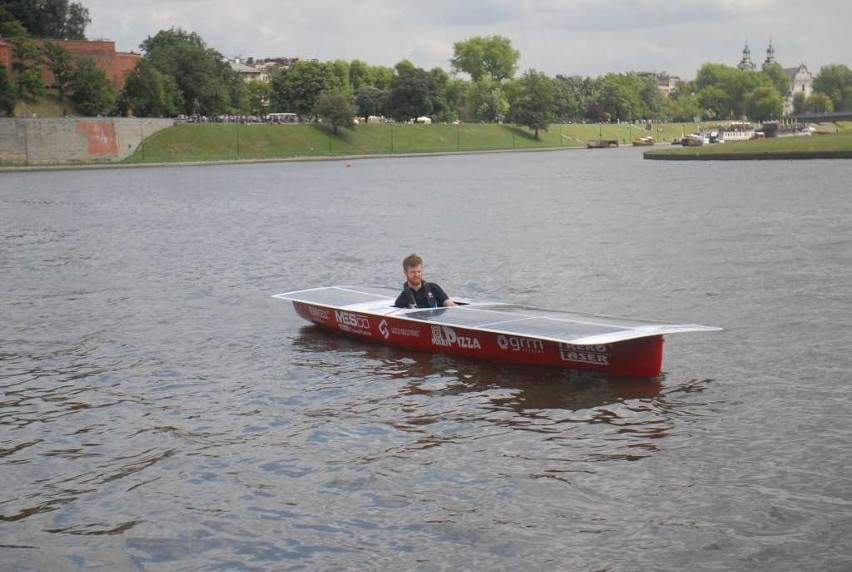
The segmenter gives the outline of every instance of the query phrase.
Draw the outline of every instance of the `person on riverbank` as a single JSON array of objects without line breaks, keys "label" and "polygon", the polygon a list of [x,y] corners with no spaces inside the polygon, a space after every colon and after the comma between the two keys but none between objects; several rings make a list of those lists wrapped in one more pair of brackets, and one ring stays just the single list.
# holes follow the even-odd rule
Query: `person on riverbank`
[{"label": "person on riverbank", "polygon": [[421,257],[413,253],[403,259],[403,269],[406,279],[402,291],[394,303],[397,308],[429,308],[455,306],[456,305],[438,284],[425,282],[422,276],[422,269],[423,261]]}]

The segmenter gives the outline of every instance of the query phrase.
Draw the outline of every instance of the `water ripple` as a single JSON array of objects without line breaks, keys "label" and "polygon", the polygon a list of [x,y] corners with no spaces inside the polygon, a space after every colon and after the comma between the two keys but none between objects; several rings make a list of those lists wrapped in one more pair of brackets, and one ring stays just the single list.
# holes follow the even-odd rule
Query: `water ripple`
[{"label": "water ripple", "polygon": [[[0,569],[255,570],[450,569],[707,570],[848,569],[852,564],[846,545],[852,531],[847,411],[852,404],[848,381],[850,332],[841,319],[850,302],[848,186],[838,163],[728,165],[723,186],[715,166],[650,164],[629,148],[611,154],[555,153],[360,161],[349,168],[333,163],[77,172],[5,173],[0,191],[0,308],[0,470],[3,486],[0,495]],[[385,284],[401,280],[398,257],[412,249],[426,254],[428,272],[456,294],[611,314],[721,324],[720,336],[667,336],[665,374],[659,380],[639,381],[546,368],[508,367],[345,340],[305,325],[288,306],[268,296],[286,289],[337,283]]]}]

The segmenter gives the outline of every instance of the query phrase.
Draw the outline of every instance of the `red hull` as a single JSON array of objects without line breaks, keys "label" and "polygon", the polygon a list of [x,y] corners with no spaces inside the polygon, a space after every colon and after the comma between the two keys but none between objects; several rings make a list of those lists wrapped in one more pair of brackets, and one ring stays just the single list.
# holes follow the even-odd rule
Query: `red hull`
[{"label": "red hull", "polygon": [[453,354],[502,363],[557,366],[571,369],[600,371],[619,376],[655,377],[660,374],[662,362],[663,336],[657,335],[598,345],[576,345],[516,335],[510,335],[455,326],[445,326],[416,320],[337,309],[325,305],[293,301],[294,308],[301,317],[320,326],[345,335],[368,341],[426,352]]}]

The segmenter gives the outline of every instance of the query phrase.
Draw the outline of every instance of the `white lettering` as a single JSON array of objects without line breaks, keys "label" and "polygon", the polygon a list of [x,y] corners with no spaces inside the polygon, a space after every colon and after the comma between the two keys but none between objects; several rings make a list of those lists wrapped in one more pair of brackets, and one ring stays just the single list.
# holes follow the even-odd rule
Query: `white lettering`
[{"label": "white lettering", "polygon": [[446,347],[451,347],[453,346],[464,349],[481,349],[481,345],[477,337],[469,336],[459,336],[452,328],[445,326],[431,326],[432,332],[432,343],[437,346]]},{"label": "white lettering", "polygon": [[313,316],[321,320],[326,321],[329,319],[329,311],[326,309],[313,306],[309,306],[309,313]]},{"label": "white lettering", "polygon": [[522,338],[510,336],[500,335],[497,339],[498,346],[502,349],[510,349],[517,352],[540,353],[544,353],[545,350],[544,341],[530,338]]},{"label": "white lettering", "polygon": [[359,314],[355,314],[341,310],[334,310],[334,318],[340,326],[340,328],[350,332],[352,328],[360,330],[370,330],[370,320],[366,317]]},{"label": "white lettering", "polygon": [[560,343],[559,347],[560,357],[563,361],[567,361],[585,363],[606,365],[610,365],[609,346],[605,345],[594,345],[588,346]]}]

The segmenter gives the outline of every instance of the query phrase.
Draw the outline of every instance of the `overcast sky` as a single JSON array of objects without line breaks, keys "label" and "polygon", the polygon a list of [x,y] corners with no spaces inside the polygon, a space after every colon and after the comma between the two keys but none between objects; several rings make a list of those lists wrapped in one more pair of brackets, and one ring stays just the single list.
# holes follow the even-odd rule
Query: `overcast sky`
[{"label": "overcast sky", "polygon": [[777,61],[787,68],[804,62],[814,75],[822,65],[840,63],[852,67],[852,1],[843,0],[325,0],[79,0],[89,10],[92,21],[86,32],[88,39],[114,39],[118,51],[139,51],[139,43],[161,30],[177,27],[198,33],[210,47],[229,57],[294,57],[323,60],[363,60],[369,64],[391,66],[406,58],[424,70],[439,66],[449,72],[454,43],[476,36],[502,35],[520,52],[519,72],[532,68],[552,76],[557,74],[597,76],[612,72],[663,71],[691,80],[702,63],[738,64],[746,41],[758,66],[764,61],[770,40],[775,48]]}]

